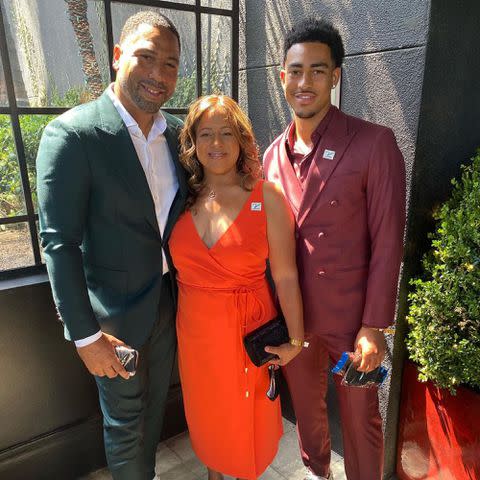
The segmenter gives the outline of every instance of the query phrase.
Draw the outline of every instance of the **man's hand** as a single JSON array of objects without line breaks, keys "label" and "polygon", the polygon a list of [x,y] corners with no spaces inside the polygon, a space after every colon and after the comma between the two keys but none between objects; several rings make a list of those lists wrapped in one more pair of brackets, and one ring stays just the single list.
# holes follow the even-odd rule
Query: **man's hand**
[{"label": "man's hand", "polygon": [[114,349],[115,345],[121,345],[125,346],[125,343],[114,337],[102,332],[102,336],[94,342],[84,347],[77,347],[77,351],[80,357],[91,374],[102,377],[106,376],[110,378],[114,378],[118,375],[125,379],[131,378],[123,366],[116,355]]},{"label": "man's hand", "polygon": [[386,350],[386,344],[384,334],[380,331],[378,329],[370,328],[364,326],[359,331],[356,338],[354,346],[355,348],[355,353],[361,355],[361,361],[357,370],[363,372],[368,372],[372,371],[380,365],[384,358]]}]

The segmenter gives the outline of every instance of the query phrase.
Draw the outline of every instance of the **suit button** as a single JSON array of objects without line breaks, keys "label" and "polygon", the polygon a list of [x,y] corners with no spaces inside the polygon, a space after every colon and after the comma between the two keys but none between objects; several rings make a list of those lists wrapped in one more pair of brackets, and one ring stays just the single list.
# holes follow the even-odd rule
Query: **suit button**
[{"label": "suit button", "polygon": [[318,234],[318,238],[324,237],[325,235],[325,233],[323,232],[319,232]]},{"label": "suit button", "polygon": [[298,241],[299,237],[299,233],[297,232],[295,232],[295,237]]},{"label": "suit button", "polygon": [[325,270],[321,269],[323,270],[318,271],[318,276],[320,276],[320,277],[325,275],[326,274]]},{"label": "suit button", "polygon": [[338,201],[336,200],[332,200],[330,203],[331,206],[333,207],[337,207],[338,205]]}]

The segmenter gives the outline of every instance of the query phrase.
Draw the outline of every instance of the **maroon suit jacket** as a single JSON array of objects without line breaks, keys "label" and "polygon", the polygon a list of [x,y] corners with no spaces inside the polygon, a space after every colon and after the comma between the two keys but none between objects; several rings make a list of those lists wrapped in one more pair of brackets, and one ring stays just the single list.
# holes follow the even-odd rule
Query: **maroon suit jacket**
[{"label": "maroon suit jacket", "polygon": [[[374,327],[386,327],[394,321],[398,275],[403,252],[403,235],[405,223],[405,165],[393,133],[390,129],[347,115],[336,109],[326,131],[320,140],[310,167],[303,192],[285,149],[287,130],[274,141],[264,154],[264,167],[266,178],[280,185],[296,217],[297,259],[304,306],[305,331],[318,334],[356,333],[362,325]],[[332,159],[324,158],[333,155],[327,151],[335,152]]]}]

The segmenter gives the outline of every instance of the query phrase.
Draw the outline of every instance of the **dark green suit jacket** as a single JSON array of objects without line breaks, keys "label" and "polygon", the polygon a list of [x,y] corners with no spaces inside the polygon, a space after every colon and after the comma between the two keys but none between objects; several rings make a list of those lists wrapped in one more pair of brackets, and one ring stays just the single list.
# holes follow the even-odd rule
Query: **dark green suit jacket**
[{"label": "dark green suit jacket", "polygon": [[37,171],[40,233],[55,302],[64,325],[67,338],[75,340],[90,336],[100,329],[121,339],[131,346],[139,347],[146,341],[158,316],[162,276],[162,246],[165,247],[174,223],[183,209],[187,191],[185,174],[178,160],[178,132],[182,125],[180,120],[163,111],[168,126],[165,134],[175,166],[179,183],[179,190],[171,208],[168,221],[162,238],[159,231],[153,201],[146,178],[127,129],[109,97],[105,93],[97,100],[72,109],[51,122],[45,129],[40,145],[37,161]]}]

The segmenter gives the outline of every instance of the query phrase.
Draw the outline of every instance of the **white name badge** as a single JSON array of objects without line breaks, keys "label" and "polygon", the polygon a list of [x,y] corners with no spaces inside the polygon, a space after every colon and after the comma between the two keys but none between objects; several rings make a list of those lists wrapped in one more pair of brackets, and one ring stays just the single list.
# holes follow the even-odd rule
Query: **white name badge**
[{"label": "white name badge", "polygon": [[335,151],[330,150],[326,149],[325,148],[323,155],[323,157],[324,159],[333,160],[335,155]]},{"label": "white name badge", "polygon": [[262,209],[262,203],[260,202],[252,202],[251,205],[251,211],[261,211]]}]

